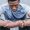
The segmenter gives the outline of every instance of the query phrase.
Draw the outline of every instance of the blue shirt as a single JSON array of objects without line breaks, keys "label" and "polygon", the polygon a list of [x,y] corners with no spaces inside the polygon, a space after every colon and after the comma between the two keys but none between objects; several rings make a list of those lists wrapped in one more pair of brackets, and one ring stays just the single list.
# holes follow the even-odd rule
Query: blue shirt
[{"label": "blue shirt", "polygon": [[8,5],[6,5],[1,7],[0,10],[0,19],[3,19],[6,20],[4,19],[9,20],[13,20],[11,21],[16,20],[23,18],[25,15],[27,13],[25,8],[23,8],[19,3],[18,9],[17,7],[16,12],[13,12],[10,7],[10,10]]}]

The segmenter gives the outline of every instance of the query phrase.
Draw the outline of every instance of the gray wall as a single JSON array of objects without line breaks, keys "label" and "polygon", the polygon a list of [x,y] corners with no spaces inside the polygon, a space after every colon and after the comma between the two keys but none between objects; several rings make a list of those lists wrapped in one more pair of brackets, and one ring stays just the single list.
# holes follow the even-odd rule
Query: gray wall
[{"label": "gray wall", "polygon": [[30,0],[21,0],[21,3],[26,3],[24,4],[30,5]]},{"label": "gray wall", "polygon": [[[30,5],[30,0],[21,0],[21,3],[24,3]],[[6,0],[0,0],[0,5],[6,3],[8,1]]]}]

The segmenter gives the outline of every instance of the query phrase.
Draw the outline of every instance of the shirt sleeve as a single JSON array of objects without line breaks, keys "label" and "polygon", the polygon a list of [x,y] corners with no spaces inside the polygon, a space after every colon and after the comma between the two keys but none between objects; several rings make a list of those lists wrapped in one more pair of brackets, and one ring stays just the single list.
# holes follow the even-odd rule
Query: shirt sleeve
[{"label": "shirt sleeve", "polygon": [[30,16],[27,15],[30,14],[30,7],[28,5],[26,12],[27,10],[27,13],[26,18],[30,18]]},{"label": "shirt sleeve", "polygon": [[0,20],[5,20],[5,16],[4,15],[3,10],[4,9],[0,8]]}]

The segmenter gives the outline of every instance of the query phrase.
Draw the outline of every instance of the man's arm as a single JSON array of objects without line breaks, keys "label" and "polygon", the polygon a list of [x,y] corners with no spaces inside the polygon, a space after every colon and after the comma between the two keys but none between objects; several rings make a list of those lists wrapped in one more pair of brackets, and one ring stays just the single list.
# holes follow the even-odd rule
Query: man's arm
[{"label": "man's arm", "polygon": [[22,23],[22,21],[18,21],[13,22],[11,21],[5,20],[5,17],[3,13],[1,14],[0,15],[0,26],[7,27],[15,27],[19,26],[19,22],[20,22],[20,27]]},{"label": "man's arm", "polygon": [[18,26],[18,24],[17,26],[18,22],[6,21],[0,20],[0,26],[7,27],[13,27]]},{"label": "man's arm", "polygon": [[17,22],[13,22],[11,21],[5,20],[5,18],[4,14],[0,12],[0,26],[7,27],[11,27],[18,26]]},{"label": "man's arm", "polygon": [[28,10],[27,13],[27,17],[26,15],[27,20],[24,20],[24,26],[30,26],[30,8],[26,9]]},{"label": "man's arm", "polygon": [[20,22],[20,26],[22,23],[21,21],[17,21],[14,22],[10,21],[6,21],[0,20],[0,26],[7,27],[11,27],[9,28],[14,27],[15,27],[19,26],[19,22]]},{"label": "man's arm", "polygon": [[23,27],[24,26],[30,26],[30,19],[25,20],[23,21],[24,23]]}]

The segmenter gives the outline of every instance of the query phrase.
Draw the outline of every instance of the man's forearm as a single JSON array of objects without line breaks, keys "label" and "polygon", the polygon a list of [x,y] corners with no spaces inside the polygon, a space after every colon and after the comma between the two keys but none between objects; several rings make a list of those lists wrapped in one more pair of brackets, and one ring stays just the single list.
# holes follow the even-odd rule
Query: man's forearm
[{"label": "man's forearm", "polygon": [[9,22],[4,26],[9,27],[11,28],[12,27],[17,27],[19,24],[20,23],[16,21],[14,22]]},{"label": "man's forearm", "polygon": [[18,26],[19,22],[18,24],[18,21],[14,22],[10,21],[6,21],[0,20],[0,26],[9,27],[14,27]]},{"label": "man's forearm", "polygon": [[7,22],[2,20],[0,20],[0,26],[5,26]]}]

